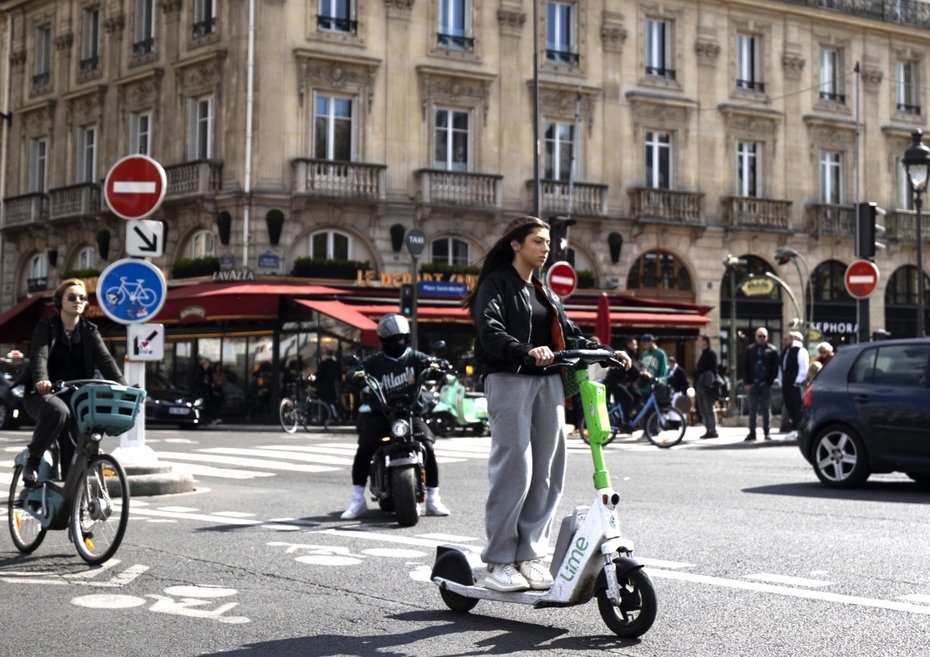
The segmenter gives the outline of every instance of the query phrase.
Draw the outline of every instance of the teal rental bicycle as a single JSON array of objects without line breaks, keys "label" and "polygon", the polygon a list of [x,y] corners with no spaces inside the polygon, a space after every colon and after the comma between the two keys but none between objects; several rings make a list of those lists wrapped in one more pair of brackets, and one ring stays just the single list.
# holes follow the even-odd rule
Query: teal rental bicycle
[{"label": "teal rental bicycle", "polygon": [[16,457],[8,501],[8,520],[11,537],[19,552],[30,554],[40,546],[48,530],[69,530],[70,537],[82,559],[92,565],[103,563],[114,555],[124,535],[129,515],[129,489],[126,475],[121,465],[110,455],[100,452],[99,444],[104,434],[114,436],[127,432],[134,425],[146,394],[143,390],[100,379],[84,379],[56,383],[54,394],[59,395],[71,391],[72,428],[76,428],[75,455],[67,475],[63,481],[59,479],[59,468],[51,452],[45,451],[38,470],[38,484],[27,487],[21,479],[28,454],[28,447]]},{"label": "teal rental bicycle", "polygon": [[[603,444],[609,444],[620,434],[632,434],[637,426],[644,421],[644,433],[651,443],[661,448],[669,448],[679,443],[683,439],[687,426],[687,418],[676,408],[671,406],[668,385],[658,381],[653,383],[651,392],[641,409],[631,421],[627,423],[622,406],[618,402],[608,410],[610,434]],[[590,442],[583,414],[579,418],[577,429],[580,436],[585,443]]]}]

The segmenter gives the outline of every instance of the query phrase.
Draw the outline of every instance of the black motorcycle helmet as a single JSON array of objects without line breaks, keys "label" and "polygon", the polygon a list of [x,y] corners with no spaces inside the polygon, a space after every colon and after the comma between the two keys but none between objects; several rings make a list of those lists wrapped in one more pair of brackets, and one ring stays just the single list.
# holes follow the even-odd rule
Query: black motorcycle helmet
[{"label": "black motorcycle helmet", "polygon": [[404,316],[397,314],[389,314],[382,317],[378,324],[377,333],[378,339],[385,354],[392,358],[398,358],[403,355],[410,344],[411,336],[409,322]]}]

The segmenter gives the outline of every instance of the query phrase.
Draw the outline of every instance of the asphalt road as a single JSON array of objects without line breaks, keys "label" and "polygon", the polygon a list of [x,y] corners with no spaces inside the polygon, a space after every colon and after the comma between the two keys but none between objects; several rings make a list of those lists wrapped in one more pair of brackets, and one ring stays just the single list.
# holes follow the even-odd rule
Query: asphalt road
[{"label": "asphalt road", "polygon": [[[862,491],[836,492],[824,489],[792,443],[740,443],[744,430],[723,428],[720,440],[697,441],[701,428],[691,428],[684,445],[666,451],[632,440],[609,446],[606,455],[614,486],[622,494],[621,519],[658,591],[659,613],[653,629],[639,641],[616,639],[601,621],[595,602],[574,608],[545,610],[485,601],[465,615],[448,611],[428,577],[436,544],[447,541],[482,546],[488,438],[461,437],[439,440],[443,498],[454,513],[448,518],[423,517],[415,527],[400,528],[372,502],[368,514],[356,521],[338,520],[350,494],[349,473],[355,438],[349,433],[297,433],[221,426],[194,432],[148,429],[148,443],[164,460],[193,473],[197,489],[191,494],[133,499],[130,527],[116,557],[99,569],[85,566],[63,532],[51,532],[33,556],[19,556],[7,535],[0,539],[0,655],[302,655],[317,656],[588,655],[594,652],[635,656],[910,656],[930,654],[930,551],[929,494],[899,475],[875,476]],[[581,441],[571,441],[569,475],[560,516],[592,497],[590,457]],[[0,432],[0,501],[4,518],[12,459],[28,440],[27,431]]]}]

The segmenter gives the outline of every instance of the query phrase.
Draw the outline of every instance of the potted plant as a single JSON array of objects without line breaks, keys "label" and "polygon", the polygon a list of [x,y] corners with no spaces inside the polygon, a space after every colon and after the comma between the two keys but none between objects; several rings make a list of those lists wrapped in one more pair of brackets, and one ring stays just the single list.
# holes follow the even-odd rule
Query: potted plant
[{"label": "potted plant", "polygon": [[453,275],[459,275],[463,276],[472,275],[476,276],[480,274],[481,267],[474,265],[459,265],[444,263],[424,263],[419,266],[420,272],[429,273],[438,273],[443,274],[443,279],[447,279]]},{"label": "potted plant", "polygon": [[206,276],[211,276],[220,269],[220,263],[218,258],[214,256],[208,256],[196,258],[182,258],[176,261],[172,267],[172,278],[176,279]]},{"label": "potted plant", "polygon": [[61,274],[61,279],[65,280],[73,278],[76,279],[85,280],[99,277],[99,271],[95,268],[86,268],[84,269],[79,269],[67,271]]},{"label": "potted plant", "polygon": [[344,279],[351,280],[355,279],[359,269],[365,270],[370,268],[370,261],[342,260],[307,257],[299,257],[295,259],[291,275],[298,277],[332,279]]},{"label": "potted plant", "polygon": [[589,270],[577,270],[576,274],[577,278],[577,287],[582,289],[587,288],[595,288],[595,276],[593,271]]}]

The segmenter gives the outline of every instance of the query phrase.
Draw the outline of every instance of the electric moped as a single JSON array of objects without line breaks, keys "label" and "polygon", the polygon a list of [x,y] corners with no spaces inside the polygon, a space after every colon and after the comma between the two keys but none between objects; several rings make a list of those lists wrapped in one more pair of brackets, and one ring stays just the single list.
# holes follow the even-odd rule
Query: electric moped
[{"label": "electric moped", "polygon": [[[465,546],[439,545],[431,577],[439,587],[442,599],[452,611],[468,612],[482,599],[531,605],[537,608],[574,606],[585,603],[596,596],[600,615],[610,630],[620,637],[631,638],[642,636],[650,629],[656,617],[657,599],[653,583],[641,565],[632,558],[633,540],[622,537],[617,510],[621,496],[611,488],[602,448],[611,431],[607,410],[605,386],[589,380],[586,366],[574,369],[580,390],[594,468],[595,497],[590,507],[580,506],[562,520],[550,570],[554,579],[554,585],[547,591],[498,592],[476,584],[487,573],[479,553]],[[578,363],[599,362],[621,367],[611,349],[554,351],[555,359],[551,367],[572,367]]]},{"label": "electric moped", "polygon": [[487,401],[483,393],[471,393],[466,391],[465,387],[455,373],[449,372],[444,375],[439,393],[439,401],[431,410],[428,419],[429,426],[435,434],[444,437],[454,432],[456,428],[470,429],[473,434],[480,436],[486,433],[488,426]]}]

